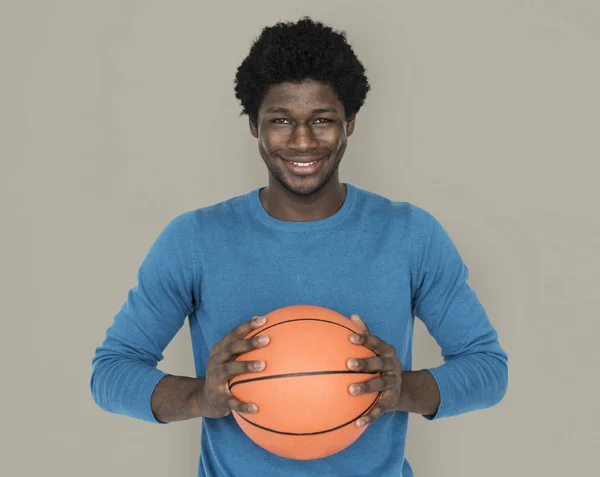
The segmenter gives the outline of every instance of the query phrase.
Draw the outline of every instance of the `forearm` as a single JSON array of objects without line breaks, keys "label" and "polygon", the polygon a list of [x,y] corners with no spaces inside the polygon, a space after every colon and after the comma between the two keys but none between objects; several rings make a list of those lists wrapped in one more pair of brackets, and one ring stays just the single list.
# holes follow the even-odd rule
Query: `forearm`
[{"label": "forearm", "polygon": [[438,410],[440,403],[440,395],[438,387],[431,373],[426,370],[418,371],[404,371],[402,374],[402,384],[399,401],[396,410],[428,416],[434,415]]},{"label": "forearm", "polygon": [[159,382],[154,391],[151,398],[151,405],[152,411],[157,420],[164,423],[187,420],[204,416],[202,401],[203,390],[205,382],[203,378],[193,378],[167,375]]},{"label": "forearm", "polygon": [[495,406],[503,397],[507,388],[508,373],[506,356],[498,351],[487,351],[455,357],[451,359],[447,359],[445,363],[429,370],[434,378],[440,391],[441,403],[434,418],[438,419],[455,416],[469,412]]}]

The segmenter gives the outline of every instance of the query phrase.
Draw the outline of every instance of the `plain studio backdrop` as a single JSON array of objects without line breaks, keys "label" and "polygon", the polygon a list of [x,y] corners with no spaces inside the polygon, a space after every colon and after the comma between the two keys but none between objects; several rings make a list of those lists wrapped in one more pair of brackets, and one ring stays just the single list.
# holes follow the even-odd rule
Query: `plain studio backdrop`
[{"label": "plain studio backdrop", "polygon": [[[89,388],[92,355],[136,280],[137,269],[160,230],[178,213],[221,201],[267,183],[267,173],[233,92],[234,72],[262,27],[280,20],[296,20],[306,14],[344,31],[366,67],[372,87],[341,166],[341,179],[395,200],[410,201],[428,210],[445,225],[471,271],[470,281],[486,308],[509,355],[509,391],[498,407],[432,423],[414,415],[410,418],[407,453],[417,476],[472,477],[597,475],[600,432],[598,413],[600,238],[598,175],[600,171],[600,2],[593,0],[272,1],[0,1],[1,318],[1,476],[195,476],[199,449],[200,420],[159,426],[105,413],[93,403]],[[168,348],[160,369],[184,375],[194,373],[188,330],[185,326]],[[441,363],[439,348],[419,323],[415,337],[415,368]]]}]

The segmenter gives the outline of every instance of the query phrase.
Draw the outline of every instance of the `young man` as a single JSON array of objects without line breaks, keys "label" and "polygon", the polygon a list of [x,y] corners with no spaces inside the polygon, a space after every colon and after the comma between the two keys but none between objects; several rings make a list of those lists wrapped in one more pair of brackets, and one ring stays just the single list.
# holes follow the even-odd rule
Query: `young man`
[{"label": "young man", "polygon": [[[339,181],[338,168],[369,88],[364,68],[341,33],[307,18],[295,23],[280,23],[264,30],[237,71],[236,92],[269,173],[268,186],[218,204],[183,213],[170,222],[155,241],[139,270],[137,287],[133,288],[93,359],[91,387],[95,402],[107,411],[159,423],[203,417],[199,476],[408,476],[413,472],[404,455],[409,412],[434,420],[492,406],[503,398],[507,385],[507,357],[481,303],[467,282],[468,270],[441,224],[425,210],[406,202],[395,202]],[[348,361],[349,369],[382,372],[381,376],[347,390],[352,394],[382,391],[378,405],[352,425],[367,426],[363,435],[351,446],[338,454],[314,461],[293,461],[270,454],[245,437],[230,412],[256,413],[256,403],[243,403],[231,396],[226,383],[234,375],[263,369],[269,363],[232,360],[252,349],[269,344],[243,338],[249,331],[262,324],[268,311],[294,304],[312,304],[330,308],[354,320],[365,333],[348,338],[375,351],[377,358]],[[196,378],[173,376],[156,369],[164,350],[188,317],[196,368]],[[412,370],[412,336],[415,316],[422,320],[441,348],[445,364],[430,370]]]}]

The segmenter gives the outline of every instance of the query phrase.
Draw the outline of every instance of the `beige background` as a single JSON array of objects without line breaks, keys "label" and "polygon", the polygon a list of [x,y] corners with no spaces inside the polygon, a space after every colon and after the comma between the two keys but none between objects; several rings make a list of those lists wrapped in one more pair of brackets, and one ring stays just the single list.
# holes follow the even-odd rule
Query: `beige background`
[{"label": "beige background", "polygon": [[[175,214],[238,195],[266,182],[266,173],[233,94],[234,72],[261,28],[280,19],[294,20],[304,13],[345,30],[365,65],[373,88],[361,113],[341,169],[343,180],[397,200],[407,200],[426,208],[444,223],[471,269],[471,280],[497,328],[510,358],[509,392],[499,407],[434,423],[411,417],[407,453],[418,477],[597,475],[600,434],[598,411],[600,236],[598,177],[600,170],[600,4],[597,0],[313,1],[296,2],[106,1],[0,1],[0,74],[1,364],[1,476],[194,476],[199,452],[199,421],[159,427],[103,412],[93,404],[88,387],[91,357],[131,286],[140,263],[156,235]],[[188,330],[184,329],[168,349],[161,369],[190,376],[193,371]],[[440,362],[436,345],[420,325],[416,333],[415,367]]]}]

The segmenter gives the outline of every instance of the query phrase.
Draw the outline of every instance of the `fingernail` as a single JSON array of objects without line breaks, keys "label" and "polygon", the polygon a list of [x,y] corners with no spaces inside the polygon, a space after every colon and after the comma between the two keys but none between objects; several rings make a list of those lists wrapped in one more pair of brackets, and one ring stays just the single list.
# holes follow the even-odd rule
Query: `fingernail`
[{"label": "fingernail", "polygon": [[252,413],[256,413],[258,411],[258,407],[256,405],[252,404],[251,403],[248,407],[248,412]]},{"label": "fingernail", "polygon": [[254,369],[259,371],[264,369],[265,367],[265,362],[261,360],[259,361],[255,361],[254,364]]},{"label": "fingernail", "polygon": [[358,361],[355,359],[349,359],[347,362],[347,366],[351,369],[357,369],[358,367]]},{"label": "fingernail", "polygon": [[265,345],[269,343],[269,337],[265,335],[258,337],[258,344],[261,345]]},{"label": "fingernail", "polygon": [[352,384],[349,388],[350,393],[354,395],[355,395],[359,393],[361,389],[360,385],[354,384]]},{"label": "fingernail", "polygon": [[360,335],[356,334],[352,334],[350,337],[350,341],[354,343],[359,343],[361,338]]},{"label": "fingernail", "polygon": [[266,317],[262,316],[261,316],[255,318],[255,323],[258,325],[262,325],[266,323]]},{"label": "fingernail", "polygon": [[356,422],[356,426],[359,427],[363,427],[366,423],[366,421],[365,420],[361,418],[362,419],[357,420]]}]

